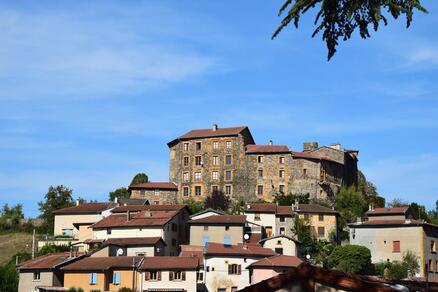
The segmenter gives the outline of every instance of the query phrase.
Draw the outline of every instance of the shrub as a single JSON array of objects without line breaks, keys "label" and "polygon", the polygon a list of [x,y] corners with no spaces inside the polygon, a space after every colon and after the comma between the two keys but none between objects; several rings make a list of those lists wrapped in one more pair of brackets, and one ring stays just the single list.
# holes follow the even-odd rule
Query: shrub
[{"label": "shrub", "polygon": [[133,292],[133,290],[131,288],[123,287],[119,289],[118,292]]},{"label": "shrub", "polygon": [[369,249],[363,246],[355,245],[348,245],[344,246],[337,246],[330,255],[327,262],[329,267],[345,272],[352,273],[365,273],[370,266],[371,258],[371,254]]},{"label": "shrub", "polygon": [[375,263],[374,266],[374,271],[376,275],[384,276],[385,270],[392,264],[389,262],[382,262],[380,263]]},{"label": "shrub", "polygon": [[413,278],[411,277],[415,277],[416,273],[418,273],[420,267],[418,261],[419,263],[419,258],[416,254],[409,250],[403,254],[402,264],[403,264],[407,272],[407,276]]},{"label": "shrub", "polygon": [[70,287],[68,291],[69,292],[84,292],[83,288],[79,287],[78,288],[74,287]]},{"label": "shrub", "polygon": [[407,277],[408,273],[406,266],[403,263],[398,261],[394,261],[386,268],[384,274],[385,278],[389,279],[390,280],[399,280],[403,279]]}]

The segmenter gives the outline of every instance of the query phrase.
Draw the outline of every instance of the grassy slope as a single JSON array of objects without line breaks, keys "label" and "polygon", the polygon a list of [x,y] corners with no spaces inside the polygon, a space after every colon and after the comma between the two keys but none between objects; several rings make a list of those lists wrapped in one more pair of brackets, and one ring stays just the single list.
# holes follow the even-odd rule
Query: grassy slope
[{"label": "grassy slope", "polygon": [[[2,265],[10,260],[11,257],[18,252],[23,251],[31,252],[32,240],[32,235],[24,233],[12,233],[8,234],[0,234],[0,265]],[[28,247],[25,246],[28,245]]]}]

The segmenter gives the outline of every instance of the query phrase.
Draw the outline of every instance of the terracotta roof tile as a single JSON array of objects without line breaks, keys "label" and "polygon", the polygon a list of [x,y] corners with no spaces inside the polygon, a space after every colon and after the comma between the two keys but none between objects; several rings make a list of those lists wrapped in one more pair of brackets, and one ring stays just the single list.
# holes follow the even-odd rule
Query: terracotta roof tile
[{"label": "terracotta roof tile", "polygon": [[181,245],[180,246],[181,248],[180,257],[193,257],[198,258],[198,260],[201,266],[202,266],[204,261],[202,260],[204,259],[203,254],[203,247],[201,246]]},{"label": "terracotta roof tile", "polygon": [[117,227],[129,227],[152,226],[161,226],[167,223],[170,219],[178,213],[174,211],[164,212],[166,211],[149,211],[151,216],[147,217],[142,213],[135,214],[127,221],[127,215],[123,214],[114,214],[107,217],[92,225],[91,227],[94,229],[106,228]]},{"label": "terracotta roof tile", "polygon": [[61,270],[68,271],[103,271],[114,268],[132,268],[133,263],[137,266],[142,258],[143,257],[121,256],[116,257],[87,257],[68,265],[64,266]]},{"label": "terracotta roof tile", "polygon": [[108,209],[109,209],[114,206],[114,203],[110,202],[99,202],[95,203],[86,203],[80,204],[76,206],[56,210],[52,213],[58,215],[71,214],[97,214]]},{"label": "terracotta roof tile", "polygon": [[386,208],[376,208],[372,210],[367,211],[366,213],[368,216],[379,215],[387,215],[406,214],[407,211],[409,207],[405,206],[407,207]]},{"label": "terracotta roof tile", "polygon": [[198,269],[199,265],[199,261],[197,257],[188,257],[166,256],[161,256],[157,257],[148,257],[144,258],[142,265],[138,268],[141,270],[158,270],[179,269],[187,269],[194,270]]},{"label": "terracotta roof tile", "polygon": [[180,141],[181,140],[200,138],[208,138],[212,137],[231,136],[236,136],[241,133],[241,132],[247,128],[246,126],[242,126],[238,127],[220,128],[219,127],[214,131],[212,128],[208,129],[202,129],[192,130],[179,137]]},{"label": "terracotta roof tile", "polygon": [[303,263],[303,261],[297,257],[296,256],[276,255],[271,257],[259,260],[259,261],[253,263],[248,267],[297,267]]},{"label": "terracotta roof tile", "polygon": [[161,241],[163,241],[164,242],[161,237],[139,237],[135,238],[112,238],[105,240],[103,244],[106,245],[126,246],[145,245],[154,245]]},{"label": "terracotta roof tile", "polygon": [[291,206],[277,206],[276,213],[276,215],[280,215],[284,216],[293,215],[294,213]]},{"label": "terracotta roof tile", "polygon": [[258,145],[252,144],[246,146],[246,153],[248,154],[267,153],[265,154],[274,153],[289,153],[290,151],[287,145]]},{"label": "terracotta roof tile", "polygon": [[129,188],[130,189],[153,189],[172,190],[178,190],[177,186],[173,183],[171,182],[148,182],[146,183],[130,185]]},{"label": "terracotta roof tile", "polygon": [[321,158],[310,154],[311,153],[305,152],[294,152],[292,151],[291,153],[292,157],[297,158],[311,159],[316,160],[321,160]]},{"label": "terracotta roof tile", "polygon": [[147,211],[179,211],[185,208],[187,208],[187,205],[179,204],[172,205],[168,204],[166,205],[136,205],[120,206],[115,208],[110,211],[113,213],[125,213],[128,211],[132,212]]},{"label": "terracotta roof tile", "polygon": [[245,206],[245,212],[251,213],[252,212],[258,212],[275,213],[277,208],[277,206],[276,204],[264,203],[252,203]]},{"label": "terracotta roof tile", "polygon": [[330,208],[326,207],[316,204],[298,204],[299,206],[299,210],[294,210],[298,213],[315,213],[334,214],[338,214],[338,212]]},{"label": "terracotta roof tile", "polygon": [[217,255],[240,256],[244,256],[263,257],[272,256],[276,254],[270,249],[264,248],[258,244],[243,244],[241,243],[237,245],[226,245],[219,243],[208,242],[205,254],[208,255]]},{"label": "terracotta roof tile", "polygon": [[19,269],[51,269],[62,264],[68,263],[70,261],[79,259],[79,257],[70,257],[70,253],[69,252],[65,252],[63,253],[53,253],[44,255],[24,262],[19,265]]},{"label": "terracotta roof tile", "polygon": [[187,223],[192,224],[245,224],[246,220],[246,216],[244,215],[213,215],[211,216],[193,220],[191,220]]}]

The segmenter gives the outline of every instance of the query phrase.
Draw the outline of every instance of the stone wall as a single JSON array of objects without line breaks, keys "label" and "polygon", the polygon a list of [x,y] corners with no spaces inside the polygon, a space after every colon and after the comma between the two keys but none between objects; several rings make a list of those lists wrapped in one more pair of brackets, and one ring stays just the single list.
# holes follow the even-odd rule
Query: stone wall
[{"label": "stone wall", "polygon": [[176,204],[177,202],[177,192],[176,190],[150,189],[135,189],[131,190],[131,198],[134,199],[147,199],[151,205],[154,204]]}]

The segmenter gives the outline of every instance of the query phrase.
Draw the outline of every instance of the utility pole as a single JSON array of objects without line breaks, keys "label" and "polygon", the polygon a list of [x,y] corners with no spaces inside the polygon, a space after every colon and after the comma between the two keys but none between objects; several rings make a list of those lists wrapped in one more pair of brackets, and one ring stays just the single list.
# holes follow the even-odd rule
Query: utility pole
[{"label": "utility pole", "polygon": [[32,244],[32,259],[34,259],[35,255],[35,229],[33,229]]}]

